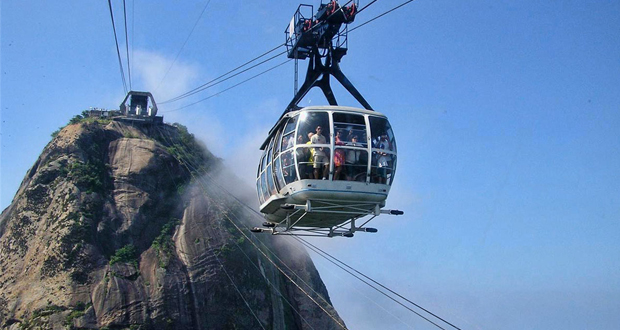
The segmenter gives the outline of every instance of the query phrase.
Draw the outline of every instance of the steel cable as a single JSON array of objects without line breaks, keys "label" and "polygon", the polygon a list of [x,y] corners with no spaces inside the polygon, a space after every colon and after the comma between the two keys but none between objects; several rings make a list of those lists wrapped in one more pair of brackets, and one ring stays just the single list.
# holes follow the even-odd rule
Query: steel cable
[{"label": "steel cable", "polygon": [[129,86],[129,90],[132,90],[131,68],[130,66],[129,47],[128,31],[127,24],[127,22],[126,1],[127,0],[123,0],[124,25],[124,26],[126,45],[127,68],[128,74]]},{"label": "steel cable", "polygon": [[212,0],[208,0],[201,12],[198,18],[194,24],[189,34],[182,45],[179,51],[165,73],[161,80],[158,84],[154,90],[155,93],[159,88],[176,62],[178,58],[185,46],[189,40],[195,29],[205,12],[211,1]]},{"label": "steel cable", "polygon": [[409,0],[405,2],[381,14],[359,25],[354,28],[353,28],[348,32],[352,32],[357,29],[362,27],[371,22],[392,12],[400,8],[409,3],[415,1],[413,0]]},{"label": "steel cable", "polygon": [[[200,86],[180,95],[165,101],[159,103],[164,104],[176,101],[192,95],[220,83],[220,82],[214,83],[224,77],[255,61],[264,56],[276,50],[285,44],[281,44],[266,52],[223,74]],[[286,52],[282,52],[249,68],[244,70],[240,73],[244,72],[248,71],[250,69],[267,62],[275,58],[280,55],[284,54]],[[226,78],[224,81],[230,78]],[[237,76],[238,74],[233,75]]]},{"label": "steel cable", "polygon": [[112,24],[114,35],[116,47],[118,58],[123,87],[126,94],[128,92],[127,87],[125,76],[122,63],[120,52],[117,35],[115,27],[115,23],[113,15],[112,5],[111,4],[111,0],[108,0],[109,7]]},{"label": "steel cable", "polygon": [[[229,75],[234,72],[247,65],[285,45],[286,44],[280,44],[272,49],[231,70],[208,82],[187,92],[160,103],[163,104],[174,102],[185,98],[217,85],[240,74],[265,63],[287,52],[287,51],[282,52],[272,57],[253,66],[235,74],[220,81],[218,80]],[[373,18],[348,31],[351,32],[385,15],[400,8],[415,0],[409,0]],[[177,111],[194,105],[209,99],[224,92],[223,91],[216,94],[176,109],[164,112],[168,112]],[[358,14],[376,2],[378,0],[374,0],[358,11]],[[338,10],[331,14],[328,18],[342,10],[343,7],[352,2],[352,0],[350,0],[342,6]],[[310,29],[315,29],[316,25]],[[251,79],[249,79],[244,81],[245,82]],[[235,87],[239,85],[238,83]]]},{"label": "steel cable", "polygon": [[162,113],[166,113],[178,111],[194,105],[202,102],[219,95],[227,91],[245,83],[260,76],[281,66],[285,64],[291,60],[292,59],[289,59],[279,64],[259,73],[255,75],[225,89],[217,93],[211,95],[207,97],[181,107],[171,110],[166,111],[162,111]]}]

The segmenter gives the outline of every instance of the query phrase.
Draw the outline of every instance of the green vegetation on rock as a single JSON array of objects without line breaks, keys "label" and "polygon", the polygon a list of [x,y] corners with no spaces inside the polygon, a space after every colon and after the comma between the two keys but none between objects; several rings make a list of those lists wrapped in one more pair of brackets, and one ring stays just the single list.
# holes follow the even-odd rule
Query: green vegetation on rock
[{"label": "green vegetation on rock", "polygon": [[171,221],[165,224],[162,228],[160,235],[155,238],[152,244],[152,246],[157,252],[159,263],[160,268],[166,268],[173,251],[174,247],[174,243],[172,240],[172,236],[174,232],[176,225],[180,222],[176,219],[171,219]]},{"label": "green vegetation on rock", "polygon": [[162,137],[163,140],[160,140],[166,147],[167,152],[177,159],[183,166],[187,166],[193,175],[205,173],[207,169],[206,165],[210,159],[211,155],[207,153],[203,147],[199,144],[194,135],[189,132],[186,126],[176,123],[171,125],[177,128],[178,136],[175,140],[172,140],[168,137]]},{"label": "green vegetation on rock", "polygon": [[137,267],[137,252],[135,247],[133,244],[129,244],[117,250],[110,260],[110,265],[114,265],[116,263],[129,263],[133,264]]},{"label": "green vegetation on rock", "polygon": [[89,162],[85,163],[75,162],[70,165],[69,173],[70,177],[76,179],[76,185],[81,188],[86,189],[86,193],[98,192],[102,192],[104,184],[102,178],[105,167],[101,164],[93,163]]}]

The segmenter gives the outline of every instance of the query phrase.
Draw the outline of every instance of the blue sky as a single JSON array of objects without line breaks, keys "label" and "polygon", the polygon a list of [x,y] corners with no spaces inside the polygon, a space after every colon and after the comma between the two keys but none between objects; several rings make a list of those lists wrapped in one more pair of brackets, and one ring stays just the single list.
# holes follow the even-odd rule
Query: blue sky
[{"label": "blue sky", "polygon": [[[381,217],[372,224],[380,230],[377,234],[359,234],[353,239],[312,240],[345,262],[465,329],[620,329],[620,38],[620,1],[431,1],[419,0],[352,32],[341,67],[373,107],[389,116],[398,140],[399,166],[387,206],[405,211],[405,217]],[[55,130],[89,107],[117,108],[124,97],[107,1],[8,1],[1,4],[1,209],[9,205],[21,181]],[[129,0],[129,17],[135,17],[129,27],[133,90],[150,90],[159,103],[200,85],[284,42],[284,31],[298,3],[288,1],[211,1],[184,48],[180,51],[207,1],[157,2]],[[159,105],[166,121],[184,123],[242,178],[252,186],[262,140],[293,95],[293,62],[185,110],[169,111],[219,92],[249,76],[239,77],[181,102]],[[429,324],[339,272],[319,258],[314,258],[337,310],[351,329],[434,329]],[[359,15],[353,27],[401,3],[397,1],[379,0]],[[124,54],[121,1],[114,1],[115,17]],[[323,96],[313,91],[300,104],[325,104]],[[334,90],[341,104],[358,106],[340,87]],[[261,69],[286,60],[284,56]],[[299,62],[303,73],[307,62]]]}]

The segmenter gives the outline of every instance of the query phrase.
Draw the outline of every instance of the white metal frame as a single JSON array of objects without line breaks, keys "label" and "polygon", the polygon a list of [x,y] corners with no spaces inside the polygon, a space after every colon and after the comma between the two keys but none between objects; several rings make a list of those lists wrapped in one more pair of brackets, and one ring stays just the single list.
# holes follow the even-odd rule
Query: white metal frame
[{"label": "white metal frame", "polygon": [[[312,200],[307,200],[306,204],[284,204],[283,208],[291,209],[286,218],[278,223],[271,223],[265,228],[254,227],[253,232],[270,232],[274,235],[286,235],[303,236],[326,237],[353,237],[354,232],[377,232],[377,229],[364,226],[381,214],[402,215],[403,211],[381,209],[380,202],[352,202],[344,204],[341,202],[337,203],[327,200],[313,200],[327,205],[315,206],[312,205]],[[349,214],[353,217],[338,225],[327,228],[325,227],[301,227],[295,226],[310,213],[345,214]],[[361,225],[357,226],[355,221],[366,216],[370,216],[370,218],[364,221]],[[295,220],[291,219],[300,213],[301,215]]]}]

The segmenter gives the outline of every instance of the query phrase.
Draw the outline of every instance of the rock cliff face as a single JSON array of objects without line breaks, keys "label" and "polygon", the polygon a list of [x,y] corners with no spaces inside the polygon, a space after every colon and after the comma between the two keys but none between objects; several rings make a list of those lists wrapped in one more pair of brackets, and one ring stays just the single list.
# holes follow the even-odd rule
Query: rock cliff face
[{"label": "rock cliff face", "polygon": [[285,242],[284,237],[255,236],[246,229],[261,220],[225,193],[217,178],[222,163],[198,144],[184,127],[167,125],[136,127],[118,122],[84,121],[66,126],[50,142],[23,181],[12,203],[0,216],[0,327],[6,329],[342,329],[344,324],[329,302],[328,294],[308,255],[301,247]]}]

